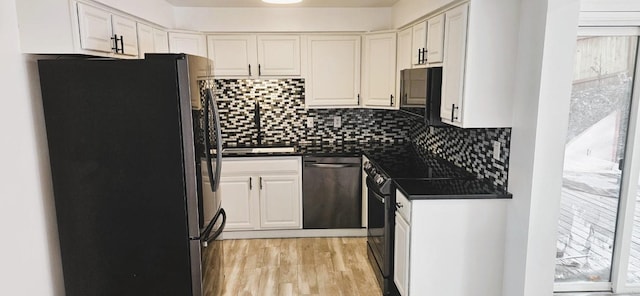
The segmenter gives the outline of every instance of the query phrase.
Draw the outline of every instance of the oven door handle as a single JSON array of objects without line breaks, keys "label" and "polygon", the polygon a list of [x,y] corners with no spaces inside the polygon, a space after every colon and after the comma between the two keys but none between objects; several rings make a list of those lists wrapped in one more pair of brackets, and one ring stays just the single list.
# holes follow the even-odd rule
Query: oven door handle
[{"label": "oven door handle", "polygon": [[378,188],[378,185],[373,181],[371,177],[367,176],[366,180],[367,188],[373,192],[376,199],[383,203],[384,205],[384,197],[383,199],[384,194],[382,194]]}]

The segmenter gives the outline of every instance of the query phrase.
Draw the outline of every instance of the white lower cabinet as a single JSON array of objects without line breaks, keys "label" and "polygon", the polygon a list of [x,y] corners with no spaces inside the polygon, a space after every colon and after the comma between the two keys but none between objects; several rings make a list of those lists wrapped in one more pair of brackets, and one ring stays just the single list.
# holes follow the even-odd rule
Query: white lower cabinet
[{"label": "white lower cabinet", "polygon": [[394,258],[394,282],[401,296],[436,295],[459,296],[489,296],[502,295],[502,280],[503,270],[507,199],[472,199],[408,200],[400,191],[396,191],[396,199],[398,210],[395,215]]},{"label": "white lower cabinet", "polygon": [[263,175],[259,177],[260,187],[260,229],[295,229],[300,228],[300,219],[301,213],[299,205],[300,201],[299,191],[300,185],[300,180],[297,174],[288,174],[284,175]]},{"label": "white lower cabinet", "polygon": [[221,182],[217,194],[220,194],[222,205],[227,214],[227,223],[224,231],[270,230],[283,229],[300,229],[302,225],[301,190],[301,157],[267,157],[261,158],[247,157],[239,158],[223,159]]},{"label": "white lower cabinet", "polygon": [[251,176],[228,176],[221,177],[218,192],[222,198],[222,206],[227,214],[227,220],[225,230],[244,230],[259,229],[259,221],[257,215],[258,208],[255,204],[255,200],[253,192]]}]

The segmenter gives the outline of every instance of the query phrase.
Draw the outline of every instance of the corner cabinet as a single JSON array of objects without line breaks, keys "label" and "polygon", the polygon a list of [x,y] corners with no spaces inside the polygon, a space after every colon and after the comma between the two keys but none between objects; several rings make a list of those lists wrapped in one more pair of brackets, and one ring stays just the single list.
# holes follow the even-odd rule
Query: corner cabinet
[{"label": "corner cabinet", "polygon": [[208,54],[213,61],[213,73],[217,76],[243,76],[248,77],[275,76],[300,76],[301,70],[300,37],[296,35],[275,35],[267,34],[263,35],[243,34],[216,34],[207,36]]},{"label": "corner cabinet", "polygon": [[220,194],[222,206],[227,213],[227,223],[224,231],[263,230],[290,229],[298,229],[302,227],[301,161],[300,157],[241,157],[237,158],[224,158],[223,163],[220,187],[216,194]]},{"label": "corner cabinet", "polygon": [[169,52],[174,53],[183,53],[207,57],[207,50],[206,39],[205,35],[197,33],[175,32],[168,32],[169,44]]},{"label": "corner cabinet", "polygon": [[364,106],[395,108],[399,106],[396,94],[396,77],[395,73],[396,67],[396,32],[391,33],[380,33],[368,34],[364,36],[364,43],[362,69],[362,102]]},{"label": "corner cabinet", "polygon": [[152,27],[148,25],[142,23],[138,23],[137,28],[139,57],[144,58],[144,53],[168,53],[168,37],[167,32],[157,28]]},{"label": "corner cabinet", "polygon": [[424,295],[424,291],[429,291],[433,295],[464,296],[487,296],[502,295],[502,283],[506,221],[506,212],[508,199],[435,199],[409,200],[400,191],[396,190],[396,201],[394,245],[394,282],[401,296],[411,296]]},{"label": "corner cabinet", "polygon": [[361,46],[361,35],[306,35],[308,67],[306,86],[307,95],[305,105],[310,106],[359,106]]}]

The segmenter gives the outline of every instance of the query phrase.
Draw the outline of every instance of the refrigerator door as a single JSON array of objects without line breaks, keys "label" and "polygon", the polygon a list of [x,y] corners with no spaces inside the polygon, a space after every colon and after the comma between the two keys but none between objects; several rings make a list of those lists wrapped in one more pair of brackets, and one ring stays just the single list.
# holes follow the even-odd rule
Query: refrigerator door
[{"label": "refrigerator door", "polygon": [[186,214],[187,189],[196,183],[185,178],[185,164],[195,161],[185,162],[183,136],[184,132],[180,101],[178,97],[177,66],[175,60],[48,60],[39,62],[40,78],[52,175],[66,295],[95,295],[97,290],[101,295],[192,295],[192,258],[196,258],[189,236]]}]

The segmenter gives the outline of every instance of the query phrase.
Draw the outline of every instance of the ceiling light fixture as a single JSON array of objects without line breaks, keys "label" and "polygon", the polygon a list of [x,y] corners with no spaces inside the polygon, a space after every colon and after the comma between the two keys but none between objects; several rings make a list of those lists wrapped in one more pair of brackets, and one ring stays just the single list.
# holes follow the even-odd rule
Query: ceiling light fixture
[{"label": "ceiling light fixture", "polygon": [[273,4],[289,4],[298,3],[302,2],[302,0],[262,0],[263,2]]}]

